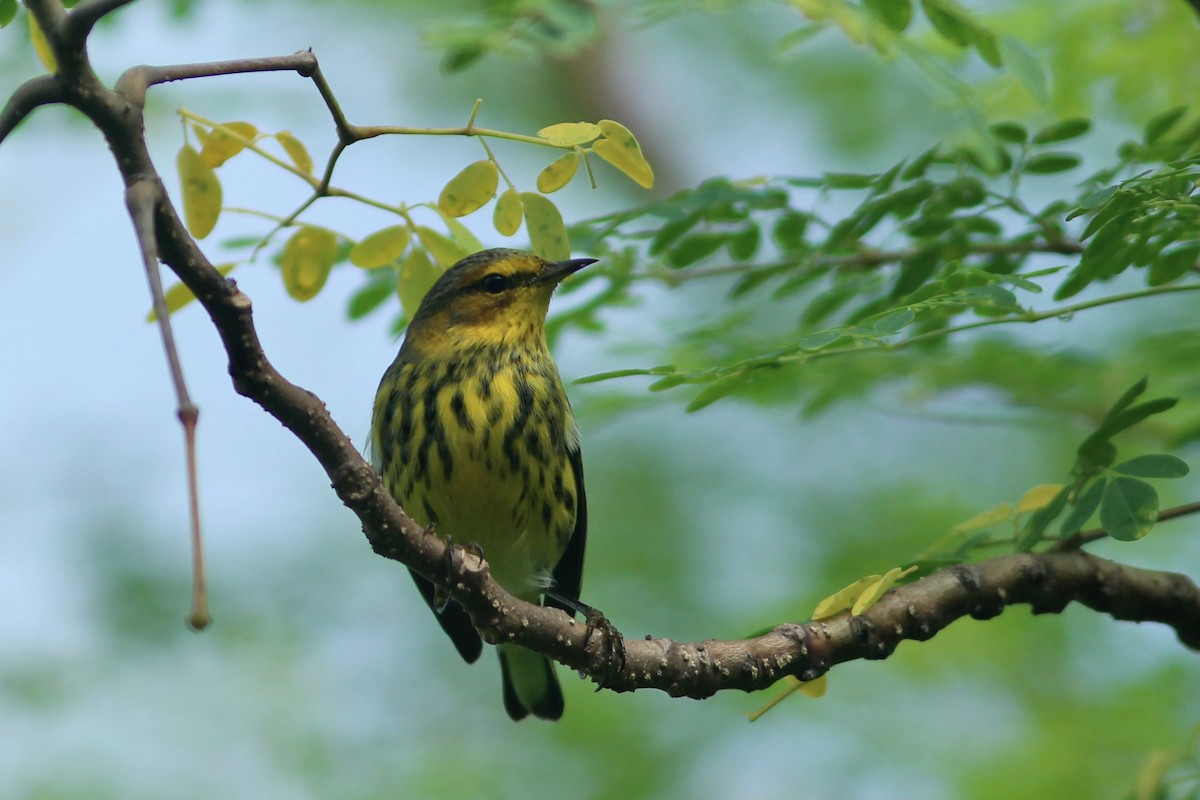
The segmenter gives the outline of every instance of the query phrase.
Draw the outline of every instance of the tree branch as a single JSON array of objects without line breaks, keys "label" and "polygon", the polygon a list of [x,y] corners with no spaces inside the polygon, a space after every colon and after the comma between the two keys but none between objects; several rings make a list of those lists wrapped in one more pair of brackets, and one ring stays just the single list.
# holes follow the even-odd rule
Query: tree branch
[{"label": "tree branch", "polygon": [[58,83],[53,76],[45,75],[27,81],[17,88],[0,111],[0,143],[34,110],[39,106],[63,102],[63,95]]},{"label": "tree branch", "polygon": [[[812,623],[783,625],[761,637],[731,641],[679,642],[658,638],[625,641],[611,626],[581,624],[557,609],[532,605],[516,599],[491,579],[486,562],[432,535],[402,511],[315,394],[287,381],[270,363],[258,340],[249,298],[214,268],[182,224],[152,163],[143,135],[142,103],[146,87],[171,79],[289,68],[313,77],[339,128],[339,136],[356,134],[341,116],[312,54],[178,67],[138,67],[125,73],[114,92],[101,84],[89,67],[82,41],[73,44],[61,29],[47,32],[68,67],[56,77],[64,97],[53,98],[43,81],[25,89],[24,99],[11,100],[3,118],[18,121],[33,100],[67,102],[88,116],[106,137],[126,186],[131,188],[131,214],[145,232],[147,210],[152,209],[157,256],[174,270],[206,309],[223,342],[235,390],[260,405],[305,444],[326,471],[340,500],[358,516],[374,552],[403,563],[451,591],[490,642],[517,642],[584,671],[602,685],[620,692],[654,687],[675,696],[706,697],[721,689],[761,690],[787,674],[809,681],[837,664],[857,658],[885,659],[902,640],[925,640],[964,615],[985,620],[1013,604],[1029,604],[1035,613],[1058,613],[1073,600],[1117,619],[1158,622],[1172,627],[1185,645],[1200,649],[1200,590],[1185,576],[1126,567],[1076,551],[1004,556],[973,565],[957,565],[891,591],[861,616],[842,615]],[[44,24],[59,24],[62,8],[50,0],[30,2]],[[76,26],[122,5],[114,0],[94,0]],[[149,261],[156,249],[142,242]]]}]

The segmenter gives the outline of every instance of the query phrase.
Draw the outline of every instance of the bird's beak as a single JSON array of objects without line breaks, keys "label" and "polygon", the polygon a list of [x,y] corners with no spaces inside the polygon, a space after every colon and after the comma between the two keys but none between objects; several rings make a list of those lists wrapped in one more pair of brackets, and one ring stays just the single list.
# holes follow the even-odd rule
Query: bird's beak
[{"label": "bird's beak", "polygon": [[597,259],[589,258],[580,258],[557,262],[551,262],[537,277],[537,283],[557,284],[579,270],[597,261]]}]

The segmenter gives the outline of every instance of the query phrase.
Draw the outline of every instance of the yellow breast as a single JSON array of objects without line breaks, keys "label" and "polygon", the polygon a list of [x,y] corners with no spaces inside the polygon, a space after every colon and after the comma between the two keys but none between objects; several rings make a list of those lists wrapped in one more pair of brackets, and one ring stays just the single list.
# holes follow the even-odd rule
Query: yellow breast
[{"label": "yellow breast", "polygon": [[550,575],[574,529],[577,498],[568,448],[578,448],[578,432],[555,367],[549,358],[517,358],[486,348],[456,360],[414,363],[397,362],[385,376],[376,399],[372,446],[385,484],[409,514],[424,524],[434,523],[436,533],[461,544],[473,542],[481,547],[497,581],[515,594],[531,599],[548,586]]}]

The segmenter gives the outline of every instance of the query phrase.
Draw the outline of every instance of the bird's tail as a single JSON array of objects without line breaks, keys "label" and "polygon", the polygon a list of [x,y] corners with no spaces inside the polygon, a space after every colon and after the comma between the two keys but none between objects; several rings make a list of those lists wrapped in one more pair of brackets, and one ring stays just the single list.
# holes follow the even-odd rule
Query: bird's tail
[{"label": "bird's tail", "polygon": [[504,705],[509,716],[514,720],[521,720],[530,713],[542,719],[557,720],[562,716],[564,709],[564,700],[552,661],[546,657],[515,645],[501,645],[497,648],[502,672]]}]

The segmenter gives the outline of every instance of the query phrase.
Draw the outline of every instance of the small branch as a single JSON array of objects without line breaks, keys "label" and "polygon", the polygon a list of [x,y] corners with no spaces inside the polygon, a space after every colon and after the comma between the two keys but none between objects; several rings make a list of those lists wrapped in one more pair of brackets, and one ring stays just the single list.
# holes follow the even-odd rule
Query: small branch
[{"label": "small branch", "polygon": [[[1079,532],[1057,542],[1049,549],[1053,551],[1061,551],[1078,549],[1087,544],[1108,537],[1108,533],[1104,529],[1098,528],[1083,532]],[[1161,510],[1157,517],[1157,522],[1160,523],[1200,512],[1200,501]]]},{"label": "small branch", "polygon": [[[679,269],[655,269],[630,276],[636,279],[654,279],[675,286],[694,279],[744,275],[754,273],[790,272],[802,263],[804,259],[789,259],[760,264],[729,264],[716,266]],[[917,248],[908,248],[901,250],[879,250],[869,249],[850,254],[814,257],[808,266],[809,270],[832,269],[868,269],[901,262],[922,252]],[[984,255],[1017,255],[1048,254],[1077,255],[1083,252],[1084,244],[1071,240],[994,243],[990,242],[969,243],[965,254]]]},{"label": "small branch", "polygon": [[160,66],[143,65],[131,68],[121,75],[114,88],[116,92],[143,106],[146,90],[151,86],[174,81],[218,76],[271,71],[294,71],[305,77],[310,77],[317,67],[316,57],[311,51],[305,50],[286,56],[241,59],[213,62]]},{"label": "small branch", "polygon": [[[1053,318],[1072,315],[1082,311],[1133,300],[1182,292],[1200,291],[1200,284],[1172,284],[1109,296],[1039,312],[1028,312],[1013,316],[992,318],[930,331],[893,342],[884,342],[864,347],[852,346],[832,348],[782,356],[777,360],[781,362],[805,363],[833,356],[854,353],[901,350],[916,344],[971,330],[998,325],[1017,323],[1032,323]],[[756,366],[748,363],[747,368]]]},{"label": "small branch", "polygon": [[44,75],[28,80],[17,88],[9,98],[0,114],[0,143],[28,116],[39,106],[64,102],[64,96],[58,82],[53,76]]},{"label": "small branch", "polygon": [[82,48],[94,25],[104,16],[124,6],[134,2],[134,0],[85,0],[73,8],[65,20],[62,31],[64,46]]}]

